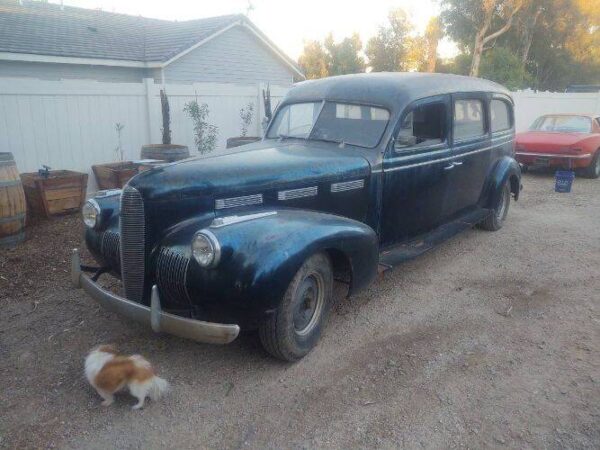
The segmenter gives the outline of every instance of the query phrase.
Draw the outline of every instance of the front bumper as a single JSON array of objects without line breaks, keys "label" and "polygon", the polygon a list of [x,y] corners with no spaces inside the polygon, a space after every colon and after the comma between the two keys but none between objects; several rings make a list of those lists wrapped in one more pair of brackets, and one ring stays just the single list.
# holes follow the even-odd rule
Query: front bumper
[{"label": "front bumper", "polygon": [[162,311],[158,289],[156,285],[152,287],[151,306],[149,307],[118,296],[104,289],[89,277],[82,272],[79,251],[75,248],[72,253],[71,270],[72,282],[74,287],[81,288],[102,306],[121,315],[149,326],[156,332],[163,332],[202,343],[225,344],[232,342],[239,335],[240,327],[235,324],[220,324],[185,318]]},{"label": "front bumper", "polygon": [[523,151],[517,151],[515,156],[517,161],[522,164],[530,166],[562,167],[575,169],[584,168],[590,165],[592,157],[591,153],[577,154],[568,154],[542,153]]}]

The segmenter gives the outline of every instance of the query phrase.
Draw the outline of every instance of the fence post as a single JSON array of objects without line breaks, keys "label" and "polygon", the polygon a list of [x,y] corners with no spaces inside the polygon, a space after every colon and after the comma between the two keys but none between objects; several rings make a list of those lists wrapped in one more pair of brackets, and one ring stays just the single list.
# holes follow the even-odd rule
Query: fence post
[{"label": "fence post", "polygon": [[144,78],[143,81],[145,89],[146,118],[145,116],[146,126],[147,144],[152,143],[152,112],[151,110],[152,106],[152,102],[154,82],[153,78]]}]

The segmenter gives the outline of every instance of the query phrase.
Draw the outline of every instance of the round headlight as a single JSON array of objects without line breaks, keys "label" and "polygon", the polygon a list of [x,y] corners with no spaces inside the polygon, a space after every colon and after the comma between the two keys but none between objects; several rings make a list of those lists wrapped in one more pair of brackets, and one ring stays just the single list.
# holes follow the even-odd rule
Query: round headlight
[{"label": "round headlight", "polygon": [[84,205],[82,209],[83,220],[86,226],[93,228],[97,226],[99,222],[100,216],[100,208],[97,202],[93,199],[87,201]]},{"label": "round headlight", "polygon": [[213,233],[208,230],[203,230],[197,233],[196,233],[192,241],[192,254],[200,266],[208,268],[216,266],[220,258],[220,246],[216,237]]}]

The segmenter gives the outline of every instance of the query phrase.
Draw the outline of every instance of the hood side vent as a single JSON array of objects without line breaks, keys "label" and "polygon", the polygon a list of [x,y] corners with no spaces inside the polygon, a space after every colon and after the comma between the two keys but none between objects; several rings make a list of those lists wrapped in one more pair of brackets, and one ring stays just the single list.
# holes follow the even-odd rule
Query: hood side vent
[{"label": "hood side vent", "polygon": [[215,209],[224,209],[244,206],[257,205],[263,203],[263,194],[256,194],[252,195],[237,197],[221,199],[217,199],[215,202]]}]

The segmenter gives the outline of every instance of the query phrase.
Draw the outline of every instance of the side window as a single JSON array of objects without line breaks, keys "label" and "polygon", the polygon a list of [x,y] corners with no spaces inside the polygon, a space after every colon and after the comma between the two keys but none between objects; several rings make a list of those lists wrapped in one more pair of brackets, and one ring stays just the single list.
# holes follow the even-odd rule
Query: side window
[{"label": "side window", "polygon": [[454,140],[460,140],[485,135],[485,127],[483,109],[483,101],[476,99],[466,99],[464,100],[456,100],[454,104],[454,122],[453,126]]},{"label": "side window", "polygon": [[396,137],[395,148],[400,149],[410,147],[424,147],[444,143],[447,138],[447,133],[446,104],[441,103],[432,103],[416,107],[403,117],[400,129]]},{"label": "side window", "polygon": [[510,111],[510,107],[508,103],[502,100],[493,99],[490,106],[491,128],[492,132],[507,130],[511,128]]}]

